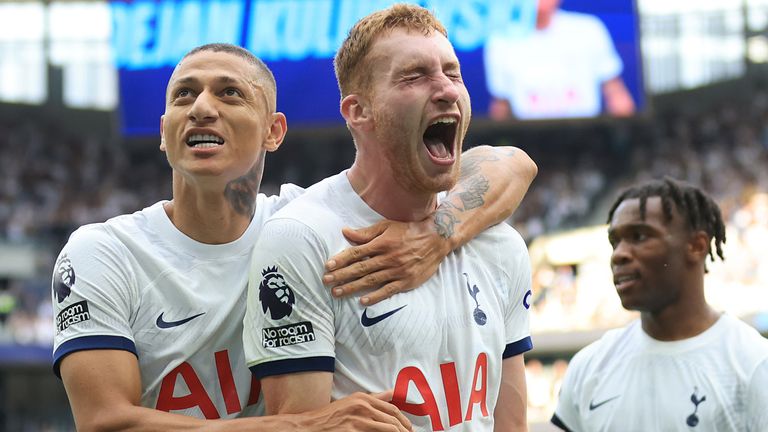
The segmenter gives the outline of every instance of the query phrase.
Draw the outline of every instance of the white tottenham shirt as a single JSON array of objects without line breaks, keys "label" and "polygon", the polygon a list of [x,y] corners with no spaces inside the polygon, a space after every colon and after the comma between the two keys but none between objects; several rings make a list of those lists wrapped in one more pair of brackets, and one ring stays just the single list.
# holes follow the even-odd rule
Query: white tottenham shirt
[{"label": "white tottenham shirt", "polygon": [[261,414],[263,409],[259,396],[259,385],[245,365],[242,342],[242,326],[251,252],[265,220],[289,201],[302,193],[303,189],[288,184],[282,187],[280,196],[267,197],[259,193],[255,214],[245,233],[234,242],[218,245],[202,244],[186,236],[173,225],[159,202],[138,212],[82,227],[73,233],[58,257],[52,282],[55,323],[54,370],[58,376],[61,360],[75,351],[101,349],[129,351],[137,356],[141,375],[141,406],[185,415],[211,419]]},{"label": "white tottenham shirt", "polygon": [[394,389],[394,401],[414,423],[414,430],[491,431],[500,385],[503,359],[525,352],[531,348],[528,310],[531,292],[530,262],[524,242],[514,229],[504,224],[493,227],[444,259],[437,273],[421,286],[369,307],[359,304],[360,295],[334,299],[321,281],[326,259],[350,245],[341,234],[342,227],[364,227],[382,219],[353,190],[343,172],[314,186],[268,221],[255,249],[250,278],[244,336],[247,363],[258,377],[309,371],[334,371],[332,398],[337,399],[357,391],[376,392]]},{"label": "white tottenham shirt", "polygon": [[637,320],[626,328],[609,331],[599,340],[576,354],[569,365],[563,382],[555,415],[564,426],[575,432],[641,431],[732,432],[768,432],[768,341],[755,330],[731,315],[723,314],[713,326],[695,337],[678,341],[664,342],[648,337]]},{"label": "white tottenham shirt", "polygon": [[615,49],[609,33],[601,21],[594,16],[560,10],[553,16],[549,28],[534,31],[527,36],[496,34],[490,36],[484,48],[485,69],[489,92],[496,98],[508,100],[515,116],[520,119],[591,117],[599,115],[601,111],[602,85],[605,81],[620,76],[623,67],[621,59]]}]

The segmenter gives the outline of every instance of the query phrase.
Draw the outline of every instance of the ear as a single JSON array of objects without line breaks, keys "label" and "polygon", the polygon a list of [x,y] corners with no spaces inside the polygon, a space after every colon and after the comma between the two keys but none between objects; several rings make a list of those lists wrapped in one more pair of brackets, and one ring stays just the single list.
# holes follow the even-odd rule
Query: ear
[{"label": "ear", "polygon": [[700,230],[692,233],[691,234],[688,240],[687,249],[687,259],[693,263],[703,263],[710,252],[710,244],[711,242],[709,236],[706,232]]},{"label": "ear", "polygon": [[271,115],[271,121],[266,139],[265,138],[264,148],[270,152],[277,150],[283,141],[287,131],[287,123],[286,116],[280,112],[276,112]]},{"label": "ear", "polygon": [[340,111],[347,124],[350,129],[371,129],[373,126],[373,112],[368,100],[357,94],[351,94],[342,99],[340,107]]},{"label": "ear", "polygon": [[162,115],[160,119],[160,131],[161,135],[160,140],[160,150],[164,152],[166,151],[166,148],[164,134],[164,115]]}]

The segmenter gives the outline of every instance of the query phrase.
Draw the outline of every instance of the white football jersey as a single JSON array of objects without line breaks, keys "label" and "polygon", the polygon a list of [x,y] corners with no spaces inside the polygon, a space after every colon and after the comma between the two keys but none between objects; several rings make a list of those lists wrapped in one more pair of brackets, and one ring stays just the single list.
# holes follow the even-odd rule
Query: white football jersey
[{"label": "white football jersey", "polygon": [[247,363],[258,377],[306,371],[335,371],[332,398],[337,399],[357,391],[376,392],[394,389],[394,402],[409,416],[416,430],[493,431],[493,415],[500,386],[503,359],[525,352],[531,348],[528,310],[531,292],[530,264],[525,243],[514,229],[504,224],[493,227],[444,259],[437,273],[422,286],[366,308],[359,303],[360,295],[334,299],[321,281],[325,260],[350,245],[340,233],[343,226],[363,227],[383,219],[355,193],[344,172],[314,186],[268,221],[255,248],[250,280],[244,334]]},{"label": "white football jersey", "polygon": [[258,196],[255,215],[246,231],[239,239],[227,244],[213,245],[200,243],[186,236],[173,225],[159,202],[138,212],[82,227],[73,233],[58,257],[52,283],[55,324],[54,369],[58,376],[60,362],[67,355],[78,350],[111,349],[130,351],[137,356],[142,380],[141,404],[146,407],[192,416],[211,419],[260,414],[264,410],[259,400],[259,385],[245,365],[242,343],[242,329],[249,262],[253,246],[265,220],[278,209],[303,192],[298,186],[283,186],[280,197]]},{"label": "white football jersey", "polygon": [[489,92],[496,98],[508,100],[516,117],[522,119],[592,117],[600,114],[603,82],[619,76],[623,67],[621,59],[615,49],[610,35],[602,22],[596,16],[559,10],[554,15],[549,26],[542,30],[536,30],[525,36],[518,35],[492,34],[484,48],[485,69]]},{"label": "white football jersey", "polygon": [[606,432],[610,431],[760,432],[768,431],[768,342],[755,330],[731,315],[723,314],[713,326],[695,337],[678,341],[664,342],[648,337],[637,320],[626,328],[609,331],[598,341],[579,351],[569,365],[562,385],[553,423],[559,421],[571,431]]}]

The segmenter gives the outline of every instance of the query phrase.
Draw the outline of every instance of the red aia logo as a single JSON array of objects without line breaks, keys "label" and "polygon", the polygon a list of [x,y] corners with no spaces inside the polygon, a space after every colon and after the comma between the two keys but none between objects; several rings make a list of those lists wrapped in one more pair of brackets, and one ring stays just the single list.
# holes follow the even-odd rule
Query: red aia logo
[{"label": "red aia logo", "polygon": [[[479,405],[481,414],[485,417],[489,415],[486,401],[487,393],[488,358],[486,353],[480,353],[476,360],[470,395],[466,407],[466,414],[462,414],[462,408],[455,362],[444,363],[440,365],[442,381],[445,392],[444,396],[448,411],[449,428],[465,421],[471,421],[475,405]],[[430,416],[433,431],[443,431],[444,429],[437,403],[433,392],[426,378],[420,369],[411,366],[403,369],[399,372],[396,381],[392,403],[402,410],[411,414],[419,416]],[[418,404],[406,402],[409,383],[413,383],[418,390],[424,402]]]},{"label": "red aia logo", "polygon": [[[182,410],[198,406],[207,419],[219,419],[220,415],[205,389],[193,367],[189,363],[185,362],[175,368],[163,378],[158,398],[156,409],[163,411]],[[215,362],[221,393],[225,403],[227,414],[234,414],[242,410],[234,380],[227,350],[215,352]],[[250,394],[247,406],[253,405],[258,401],[260,390],[260,382],[252,376]],[[189,394],[182,396],[174,396],[175,384],[179,376],[183,379],[189,390]]]}]

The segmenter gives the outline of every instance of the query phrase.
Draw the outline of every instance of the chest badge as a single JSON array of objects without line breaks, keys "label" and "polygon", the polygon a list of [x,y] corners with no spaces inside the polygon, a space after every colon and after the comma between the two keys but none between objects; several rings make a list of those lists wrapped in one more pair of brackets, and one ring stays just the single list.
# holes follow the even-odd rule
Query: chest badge
[{"label": "chest badge", "polygon": [[473,299],[476,304],[476,307],[473,312],[473,317],[476,323],[481,326],[485,325],[487,321],[487,317],[484,311],[480,309],[478,300],[477,299],[477,295],[479,292],[479,288],[475,285],[470,286],[469,278],[467,273],[463,273],[466,279],[467,290]]},{"label": "chest badge", "polygon": [[690,399],[693,404],[695,408],[693,413],[688,416],[686,420],[686,424],[691,427],[694,427],[698,425],[699,421],[697,414],[698,406],[706,400],[706,395],[701,396],[701,398],[697,397],[698,388],[694,386],[694,391],[691,395]]}]

